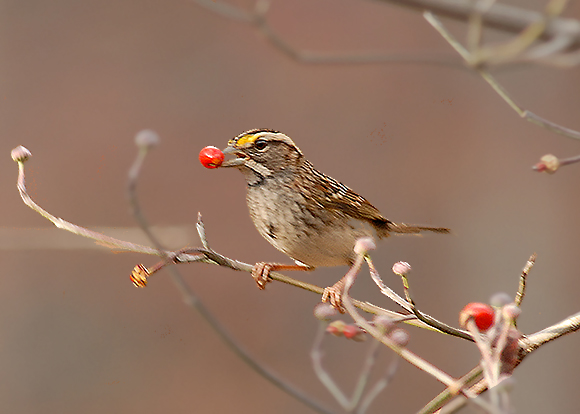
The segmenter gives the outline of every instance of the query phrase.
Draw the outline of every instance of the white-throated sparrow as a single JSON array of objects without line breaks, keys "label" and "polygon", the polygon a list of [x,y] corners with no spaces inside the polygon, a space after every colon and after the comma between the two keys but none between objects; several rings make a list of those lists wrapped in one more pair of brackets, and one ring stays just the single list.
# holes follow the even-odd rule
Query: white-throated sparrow
[{"label": "white-throated sparrow", "polygon": [[[259,233],[275,247],[295,261],[297,265],[287,265],[272,263],[257,263],[254,267],[252,274],[260,289],[264,289],[269,279],[269,272],[275,270],[311,270],[320,266],[352,265],[355,258],[353,248],[357,239],[365,236],[388,237],[390,233],[418,233],[422,231],[430,231],[438,233],[450,233],[448,228],[425,227],[391,222],[364,198],[334,179],[316,170],[290,138],[282,133],[267,129],[252,129],[230,140],[223,154],[232,154],[238,157],[223,162],[220,167],[235,167],[242,172],[247,182],[247,199],[250,215]],[[344,283],[342,279],[333,286],[325,289],[323,300],[330,300],[331,304],[340,309]]]}]

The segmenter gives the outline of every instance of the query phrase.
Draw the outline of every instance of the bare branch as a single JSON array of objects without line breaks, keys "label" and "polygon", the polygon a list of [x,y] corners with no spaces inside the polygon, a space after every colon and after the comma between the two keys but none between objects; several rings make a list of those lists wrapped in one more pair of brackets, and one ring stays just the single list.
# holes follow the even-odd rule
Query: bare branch
[{"label": "bare branch", "polygon": [[544,329],[536,333],[529,335],[521,340],[520,340],[522,348],[526,355],[537,349],[537,348],[560,337],[574,332],[580,329],[580,312],[579,312],[558,323]]},{"label": "bare branch", "polygon": [[[402,278],[406,298],[411,311],[418,319],[437,331],[439,331],[447,334],[465,339],[470,341],[474,341],[473,337],[469,333],[452,327],[418,310],[410,294],[409,284],[408,279],[406,274],[399,273],[395,272],[397,263],[393,268],[393,271]],[[373,277],[376,283],[380,282],[379,286],[383,292],[382,286],[384,286],[380,278]],[[409,268],[410,271],[410,266],[405,263]]]},{"label": "bare branch", "polygon": [[326,335],[326,328],[327,324],[323,321],[321,321],[310,353],[315,373],[321,382],[333,396],[338,403],[348,412],[352,412],[358,407],[365,388],[376,360],[379,342],[377,341],[372,341],[369,348],[351,398],[348,398],[325,369],[322,363],[322,346],[323,340]]},{"label": "bare branch", "polygon": [[210,0],[193,0],[196,4],[209,10],[223,17],[248,24],[256,28],[273,47],[295,61],[310,64],[367,64],[386,63],[429,64],[447,66],[459,69],[467,69],[462,63],[450,56],[423,52],[419,53],[397,53],[363,52],[317,52],[297,49],[275,32],[269,24],[266,17],[270,2],[266,0],[258,0],[253,11],[246,11],[231,5]]},{"label": "bare branch", "polygon": [[[519,34],[531,25],[544,19],[544,15],[535,11],[505,4],[497,3],[481,14],[482,25],[509,33]],[[477,2],[461,0],[378,0],[383,2],[423,11],[427,11],[459,21],[468,22],[472,15],[477,12]],[[544,41],[549,41],[555,38],[566,38],[571,40],[566,50],[570,51],[580,49],[580,24],[579,20],[558,17],[551,20],[539,38]]]},{"label": "bare branch", "polygon": [[[507,92],[491,74],[489,71],[479,66],[474,68],[513,110],[517,112],[519,116],[531,122],[541,126],[549,130],[574,139],[580,140],[580,132],[569,129],[538,116],[527,110],[521,108],[510,96]],[[473,58],[469,52],[455,39],[443,25],[437,17],[430,12],[425,12],[424,17],[464,59],[467,62],[471,62]]]},{"label": "bare branch", "polygon": [[516,295],[515,300],[515,304],[520,307],[522,302],[525,295],[527,277],[529,273],[534,265],[537,256],[535,252],[530,257],[526,263],[526,264],[522,270],[519,281],[519,286]]},{"label": "bare branch", "polygon": [[[407,348],[396,343],[387,335],[382,331],[371,324],[357,312],[349,293],[356,276],[361,267],[367,252],[358,250],[358,241],[354,251],[357,252],[357,257],[354,263],[345,276],[345,286],[343,296],[343,304],[347,312],[354,320],[358,325],[379,341],[390,348],[405,360],[432,376],[436,379],[449,387],[457,386],[456,380],[438,368],[426,361],[407,349]],[[469,397],[476,397],[469,392],[461,389],[459,392],[463,393]]]},{"label": "bare branch", "polygon": [[553,174],[562,166],[570,165],[576,163],[580,162],[580,155],[572,157],[561,159],[551,154],[547,154],[542,156],[539,162],[532,167],[533,170],[540,172],[545,172],[549,174]]}]

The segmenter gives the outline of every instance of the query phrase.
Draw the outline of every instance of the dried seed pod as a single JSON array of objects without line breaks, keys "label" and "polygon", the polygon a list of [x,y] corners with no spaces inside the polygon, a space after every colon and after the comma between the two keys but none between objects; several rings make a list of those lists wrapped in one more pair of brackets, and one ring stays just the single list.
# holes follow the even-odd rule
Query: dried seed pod
[{"label": "dried seed pod", "polygon": [[130,276],[131,281],[133,282],[134,286],[144,288],[142,287],[146,287],[147,283],[147,278],[149,275],[149,273],[146,267],[142,264],[137,264],[134,268]]}]

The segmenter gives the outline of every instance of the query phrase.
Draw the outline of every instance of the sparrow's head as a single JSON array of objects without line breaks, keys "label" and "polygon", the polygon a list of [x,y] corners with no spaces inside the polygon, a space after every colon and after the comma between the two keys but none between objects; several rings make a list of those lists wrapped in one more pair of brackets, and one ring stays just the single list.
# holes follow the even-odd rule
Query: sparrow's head
[{"label": "sparrow's head", "polygon": [[298,166],[303,156],[302,152],[290,138],[284,134],[270,129],[252,129],[241,134],[229,141],[227,147],[222,151],[226,155],[235,155],[237,158],[227,160],[221,164],[221,167],[236,167],[243,173],[249,185],[250,184],[263,181],[266,178],[279,173],[292,172],[296,166]]}]

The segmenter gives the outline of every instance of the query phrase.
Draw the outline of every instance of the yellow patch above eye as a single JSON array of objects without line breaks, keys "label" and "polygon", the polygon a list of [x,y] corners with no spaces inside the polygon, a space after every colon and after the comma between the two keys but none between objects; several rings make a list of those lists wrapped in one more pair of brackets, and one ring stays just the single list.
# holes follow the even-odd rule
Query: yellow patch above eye
[{"label": "yellow patch above eye", "polygon": [[239,147],[245,146],[245,145],[253,143],[258,138],[258,134],[249,134],[251,135],[246,135],[239,138],[236,143],[236,146]]}]

